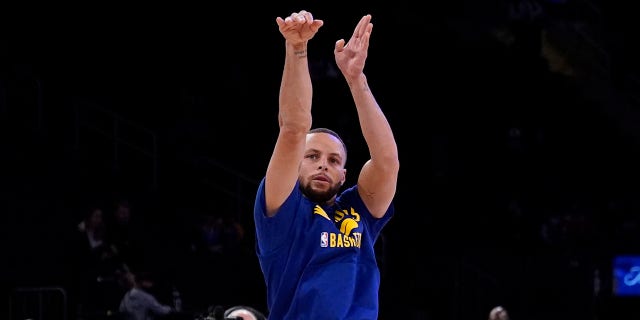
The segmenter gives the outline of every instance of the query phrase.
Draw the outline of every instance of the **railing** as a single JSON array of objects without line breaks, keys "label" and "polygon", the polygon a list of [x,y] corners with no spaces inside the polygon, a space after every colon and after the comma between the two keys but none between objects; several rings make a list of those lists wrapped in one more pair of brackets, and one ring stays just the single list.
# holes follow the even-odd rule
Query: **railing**
[{"label": "railing", "polygon": [[27,319],[42,320],[68,320],[68,300],[66,290],[61,287],[16,287],[13,291],[10,297],[9,310],[10,320],[23,320]]}]

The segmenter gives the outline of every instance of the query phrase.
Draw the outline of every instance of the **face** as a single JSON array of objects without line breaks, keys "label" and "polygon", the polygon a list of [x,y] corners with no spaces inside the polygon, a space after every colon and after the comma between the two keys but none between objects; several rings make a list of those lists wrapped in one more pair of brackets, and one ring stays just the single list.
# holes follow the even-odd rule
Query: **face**
[{"label": "face", "polygon": [[88,225],[93,228],[95,228],[100,227],[103,223],[103,213],[101,209],[93,209],[90,216],[88,220]]},{"label": "face", "polygon": [[116,220],[119,222],[125,223],[129,221],[130,219],[130,207],[119,205],[115,213]]},{"label": "face", "polygon": [[307,135],[304,156],[299,168],[300,178],[300,183],[303,193],[310,199],[315,202],[324,203],[333,199],[340,189],[345,180],[346,174],[345,164],[346,158],[346,152],[342,144],[339,139],[327,133],[313,133]]}]

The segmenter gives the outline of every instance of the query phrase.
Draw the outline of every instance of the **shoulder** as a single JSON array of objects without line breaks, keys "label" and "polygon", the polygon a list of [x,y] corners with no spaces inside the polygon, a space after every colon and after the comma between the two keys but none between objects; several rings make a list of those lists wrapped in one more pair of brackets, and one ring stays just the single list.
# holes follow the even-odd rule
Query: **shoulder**
[{"label": "shoulder", "polygon": [[360,206],[364,206],[364,203],[361,198],[358,192],[358,188],[357,185],[352,185],[354,186],[349,187],[340,193],[335,201],[342,205],[347,204],[353,206],[353,205]]}]

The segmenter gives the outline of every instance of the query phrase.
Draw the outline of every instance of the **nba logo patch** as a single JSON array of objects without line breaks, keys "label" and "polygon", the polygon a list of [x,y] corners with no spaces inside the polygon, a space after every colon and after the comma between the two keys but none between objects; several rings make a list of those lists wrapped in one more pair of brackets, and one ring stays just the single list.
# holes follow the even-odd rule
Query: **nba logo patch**
[{"label": "nba logo patch", "polygon": [[321,247],[327,247],[328,245],[328,232],[322,232],[321,235]]}]

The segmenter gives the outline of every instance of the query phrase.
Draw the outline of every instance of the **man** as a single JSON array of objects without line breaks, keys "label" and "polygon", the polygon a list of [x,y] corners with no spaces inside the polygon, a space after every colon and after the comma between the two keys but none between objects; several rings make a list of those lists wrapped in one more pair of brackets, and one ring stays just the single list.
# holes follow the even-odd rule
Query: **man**
[{"label": "man", "polygon": [[370,14],[361,18],[348,42],[341,39],[336,42],[334,52],[336,63],[349,86],[356,108],[362,133],[370,153],[370,158],[361,169],[356,184],[341,191],[346,178],[347,149],[341,138],[334,131],[324,128],[313,128],[311,112],[312,88],[307,57],[307,43],[323,25],[323,21],[314,19],[311,13],[303,10],[285,18],[277,17],[276,22],[285,40],[285,59],[279,99],[279,133],[265,176],[259,185],[254,209],[257,243],[256,250],[267,287],[267,305],[270,319],[286,320],[359,319],[377,319],[379,310],[378,292],[380,285],[380,273],[376,262],[374,245],[382,229],[394,213],[392,201],[395,196],[399,166],[397,146],[390,126],[369,88],[364,70],[372,27]]},{"label": "man", "polygon": [[150,293],[150,289],[154,286],[154,282],[148,273],[141,272],[137,274],[129,273],[125,275],[129,284],[129,288],[121,300],[119,310],[125,320],[153,320],[165,317],[175,312],[171,306],[160,303],[152,293]]}]

